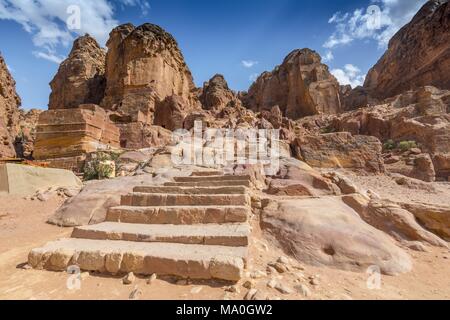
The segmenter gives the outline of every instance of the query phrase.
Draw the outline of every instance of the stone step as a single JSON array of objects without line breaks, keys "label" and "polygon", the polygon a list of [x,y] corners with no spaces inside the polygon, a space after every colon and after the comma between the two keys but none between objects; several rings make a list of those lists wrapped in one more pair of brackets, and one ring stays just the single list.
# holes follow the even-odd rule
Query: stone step
[{"label": "stone step", "polygon": [[234,181],[249,180],[252,178],[249,176],[241,176],[227,175],[225,176],[201,176],[181,177],[175,177],[174,180],[176,182],[201,182],[220,181]]},{"label": "stone step", "polygon": [[196,172],[193,172],[191,176],[201,177],[210,176],[222,176],[224,175],[223,171],[200,171]]},{"label": "stone step", "polygon": [[190,244],[207,245],[230,246],[234,247],[247,246],[250,233],[250,228],[248,224],[219,224],[197,225],[171,225],[131,224],[115,222],[106,222],[95,225],[79,227],[75,228],[72,234],[72,238],[99,240],[112,240],[142,242],[161,242]]},{"label": "stone step", "polygon": [[151,243],[124,241],[92,240],[86,239],[61,239],[61,240],[49,243],[45,246],[31,251],[28,258],[29,263],[34,269],[57,271],[66,271],[69,266],[77,265],[82,271],[94,271],[111,274],[122,274],[130,272],[140,275],[149,275],[154,274],[204,280],[217,279],[237,282],[242,278],[247,256],[247,247],[231,247],[166,243]]},{"label": "stone step", "polygon": [[199,187],[195,188],[191,187],[167,186],[140,186],[134,188],[133,192],[141,193],[160,194],[207,194],[246,194],[247,192],[246,187],[240,186],[210,187]]},{"label": "stone step", "polygon": [[251,182],[247,180],[238,180],[234,181],[216,181],[194,182],[169,182],[164,184],[164,186],[170,186],[189,187],[215,187],[234,186],[238,186],[251,187]]},{"label": "stone step", "polygon": [[130,193],[130,194],[122,196],[121,201],[121,206],[209,206],[213,205],[220,206],[245,206],[250,204],[250,200],[248,195],[230,194],[199,195],[169,194],[159,194],[137,193]]},{"label": "stone step", "polygon": [[182,224],[198,224],[221,223],[241,223],[246,222],[250,214],[250,207],[240,206],[193,206],[185,207],[181,206],[175,207],[144,207],[121,206],[108,209],[106,221],[128,223],[151,224],[171,224],[175,225]]}]

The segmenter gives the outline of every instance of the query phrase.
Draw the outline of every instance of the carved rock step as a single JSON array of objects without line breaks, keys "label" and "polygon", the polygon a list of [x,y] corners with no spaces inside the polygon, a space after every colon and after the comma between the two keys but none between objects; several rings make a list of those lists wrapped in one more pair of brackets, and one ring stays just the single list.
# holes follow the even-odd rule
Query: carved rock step
[{"label": "carved rock step", "polygon": [[142,207],[120,206],[109,209],[107,214],[106,221],[113,222],[149,224],[171,224],[175,225],[184,224],[235,223],[241,223],[246,222],[250,214],[250,208],[243,206],[191,206],[185,207],[181,206],[175,207]]},{"label": "carved rock step", "polygon": [[150,275],[154,273],[161,275],[167,275],[193,279],[218,279],[232,281],[239,281],[242,277],[247,257],[247,247],[232,247],[197,245],[191,245],[167,243],[150,243],[123,241],[93,240],[83,239],[63,239],[55,242],[48,243],[45,247],[32,250],[29,255],[29,264],[36,269],[45,269],[55,271],[66,271],[68,266],[76,265],[85,271],[95,271],[112,274],[133,272],[140,275]]},{"label": "carved rock step", "polygon": [[100,224],[75,228],[72,234],[72,238],[100,240],[113,240],[143,242],[161,242],[191,244],[207,245],[230,246],[238,247],[248,245],[250,232],[250,228],[248,224],[232,224],[184,225],[167,225],[132,224],[113,222],[106,222]]},{"label": "carved rock step", "polygon": [[205,176],[222,176],[225,174],[221,171],[200,171],[198,172],[193,172],[191,176],[198,176],[196,177]]},{"label": "carved rock step", "polygon": [[215,181],[193,182],[169,182],[164,184],[164,186],[169,186],[190,187],[215,187],[234,186],[239,186],[250,187],[252,183],[248,180],[225,181],[221,181],[217,180]]},{"label": "carved rock step", "polygon": [[140,187],[135,187],[133,191],[137,193],[165,194],[227,194],[246,194],[247,190],[244,186],[236,186],[214,187],[199,187],[195,188],[191,187],[167,186],[138,186]]},{"label": "carved rock step", "polygon": [[249,204],[249,195],[224,195],[220,194],[208,195],[195,195],[173,194],[158,194],[136,193],[131,193],[121,197],[121,205],[126,206],[209,206],[213,205],[220,206],[244,206]]},{"label": "carved rock step", "polygon": [[181,177],[175,177],[174,180],[176,182],[199,182],[218,181],[234,181],[249,180],[252,178],[249,176],[235,176],[229,175],[227,176],[201,176]]}]

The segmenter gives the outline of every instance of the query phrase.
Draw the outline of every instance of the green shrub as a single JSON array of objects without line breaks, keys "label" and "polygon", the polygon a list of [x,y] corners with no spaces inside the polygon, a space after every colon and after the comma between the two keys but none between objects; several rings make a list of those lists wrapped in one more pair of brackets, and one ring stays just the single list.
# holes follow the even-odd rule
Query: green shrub
[{"label": "green shrub", "polygon": [[417,143],[414,141],[402,141],[398,144],[398,148],[402,151],[405,152],[411,150],[413,148],[417,148]]},{"label": "green shrub", "polygon": [[396,145],[394,141],[391,138],[390,140],[386,141],[383,146],[383,149],[386,150],[391,150],[395,149]]},{"label": "green shrub", "polygon": [[104,161],[111,161],[115,163],[119,156],[115,153],[97,152],[99,153],[94,153],[89,155],[90,159],[86,160],[84,168],[84,179],[87,180],[102,179],[110,177],[114,173],[115,167],[107,165],[105,165]]}]

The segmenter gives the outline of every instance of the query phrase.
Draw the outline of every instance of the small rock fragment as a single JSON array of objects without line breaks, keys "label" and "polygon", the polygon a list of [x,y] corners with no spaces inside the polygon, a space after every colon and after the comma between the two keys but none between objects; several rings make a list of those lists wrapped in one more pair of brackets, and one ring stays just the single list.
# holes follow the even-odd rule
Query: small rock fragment
[{"label": "small rock fragment", "polygon": [[133,283],[136,279],[136,278],[133,272],[131,272],[126,275],[128,276],[125,276],[122,280],[123,284],[125,285],[129,285]]},{"label": "small rock fragment", "polygon": [[285,284],[278,283],[275,287],[276,290],[283,294],[287,295],[292,294],[294,293],[293,289],[290,288],[284,285]]},{"label": "small rock fragment", "polygon": [[192,294],[197,294],[201,292],[203,288],[204,287],[198,286],[200,287],[194,287],[191,291]]},{"label": "small rock fragment", "polygon": [[272,288],[275,288],[277,285],[277,281],[273,279],[272,278],[269,282],[268,280],[267,287],[274,289]]},{"label": "small rock fragment", "polygon": [[150,285],[157,279],[157,274],[152,274],[147,280],[146,282],[149,286]]},{"label": "small rock fragment", "polygon": [[246,281],[243,285],[243,287],[247,289],[251,289],[254,288],[255,284],[255,282],[251,280]]},{"label": "small rock fragment", "polygon": [[244,300],[252,300],[254,296],[258,293],[258,290],[254,289],[250,289],[247,293],[244,298]]},{"label": "small rock fragment", "polygon": [[302,284],[300,285],[295,288],[298,292],[299,293],[305,297],[310,297],[311,295],[311,291],[306,285]]}]

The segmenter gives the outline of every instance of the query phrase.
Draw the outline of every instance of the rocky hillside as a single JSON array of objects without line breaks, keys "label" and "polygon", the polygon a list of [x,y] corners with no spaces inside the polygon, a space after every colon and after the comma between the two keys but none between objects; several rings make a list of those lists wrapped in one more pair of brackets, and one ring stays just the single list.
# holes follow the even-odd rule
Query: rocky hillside
[{"label": "rocky hillside", "polygon": [[364,86],[371,96],[382,99],[394,96],[403,92],[423,86],[431,85],[441,89],[450,89],[450,5],[448,0],[433,0],[426,3],[409,24],[403,27],[390,41],[388,50],[373,68],[368,73]]},{"label": "rocky hillside", "polygon": [[9,157],[15,157],[15,152],[13,143],[15,137],[19,131],[18,123],[19,117],[19,108],[21,104],[21,100],[16,91],[15,86],[15,82],[9,71],[5,61],[0,54],[0,158]]},{"label": "rocky hillside", "polygon": [[321,63],[321,59],[320,55],[309,49],[293,50],[284,60],[283,63],[272,71],[263,73],[250,88],[248,94],[244,99],[246,107],[255,111],[269,110],[274,106],[278,105],[285,116],[294,120],[306,116],[320,113],[335,114],[341,112],[341,106],[339,94],[339,84],[333,75],[329,71],[327,66]]}]

